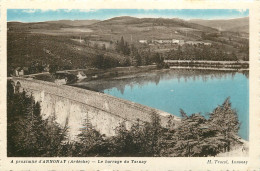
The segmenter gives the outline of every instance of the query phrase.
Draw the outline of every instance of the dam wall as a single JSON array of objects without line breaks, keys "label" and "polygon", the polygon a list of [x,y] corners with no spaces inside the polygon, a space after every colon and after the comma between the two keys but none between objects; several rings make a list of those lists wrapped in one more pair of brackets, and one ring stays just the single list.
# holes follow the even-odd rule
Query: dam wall
[{"label": "dam wall", "polygon": [[13,77],[12,80],[14,84],[16,91],[24,91],[32,95],[36,101],[40,102],[41,108],[41,113],[44,119],[50,116],[55,116],[56,120],[61,126],[65,126],[66,121],[68,121],[69,133],[69,138],[73,140],[79,133],[84,124],[88,123],[102,134],[108,136],[112,136],[116,134],[116,128],[123,122],[125,122],[127,129],[130,129],[132,124],[136,123],[138,119],[142,123],[151,121],[151,115],[153,112],[157,112],[161,119],[162,126],[166,127],[170,119],[173,122],[178,122],[179,118],[171,114],[155,109],[149,107],[101,93],[65,85],[58,85],[54,83],[44,81],[36,80],[29,78]]}]

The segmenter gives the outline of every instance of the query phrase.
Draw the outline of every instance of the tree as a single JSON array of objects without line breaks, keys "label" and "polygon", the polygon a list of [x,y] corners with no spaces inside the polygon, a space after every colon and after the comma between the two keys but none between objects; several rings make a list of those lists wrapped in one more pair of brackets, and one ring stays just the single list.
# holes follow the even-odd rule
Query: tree
[{"label": "tree", "polygon": [[183,109],[180,109],[180,113],[182,117],[183,118],[187,118],[188,117],[186,113],[185,113]]},{"label": "tree", "polygon": [[105,44],[102,44],[102,50],[106,50],[106,48]]},{"label": "tree", "polygon": [[119,125],[116,129],[117,131],[117,135],[109,140],[110,144],[112,144],[112,148],[110,148],[110,155],[115,156],[161,156],[161,152],[164,147],[163,135],[164,133],[162,126],[161,128],[161,123],[159,115],[154,111],[151,114],[151,122],[148,122],[141,124],[139,120],[137,120],[137,123],[132,125],[131,129],[127,130],[124,122]]},{"label": "tree", "polygon": [[164,62],[164,58],[158,53],[155,53],[153,57],[153,59],[156,64],[157,68],[161,69],[162,68],[169,68],[169,66]]},{"label": "tree", "polygon": [[230,59],[228,60],[237,61],[238,61],[238,57],[236,56],[235,52],[232,52],[230,55]]},{"label": "tree", "polygon": [[207,39],[205,32],[202,32],[201,35],[202,40],[203,39]]},{"label": "tree", "polygon": [[225,151],[230,151],[231,144],[233,144],[237,142],[237,136],[240,125],[238,118],[238,116],[236,110],[232,109],[231,106],[230,97],[228,97],[221,106],[218,106],[211,114],[210,112],[209,124],[217,130],[221,137],[222,135],[225,141]]},{"label": "tree", "polygon": [[124,37],[122,36],[119,42],[117,40],[116,44],[116,48],[115,46],[116,51],[125,55],[129,55],[130,53],[130,49],[128,44],[125,40],[124,42]]},{"label": "tree", "polygon": [[93,66],[98,68],[101,69],[105,69],[119,66],[120,64],[118,60],[112,57],[108,56],[104,56],[104,54],[99,54],[97,55],[96,55],[92,62],[92,64]]},{"label": "tree", "polygon": [[99,45],[96,43],[94,43],[94,48],[97,49],[99,48]]},{"label": "tree", "polygon": [[104,55],[102,54],[97,54],[95,57],[94,61],[93,59],[93,65],[98,68],[104,68]]},{"label": "tree", "polygon": [[[62,142],[66,140],[66,135],[67,131],[66,126],[63,128],[58,124],[56,123],[55,119],[51,119],[51,118],[44,120],[41,115],[41,110],[39,102],[35,102],[32,96],[29,96],[24,92],[20,93],[12,94],[8,93],[7,102],[8,105],[7,110],[7,146],[8,156],[19,156],[23,157],[42,156],[60,156],[60,152],[62,148]],[[12,91],[10,88],[6,91]]]},{"label": "tree", "polygon": [[161,120],[158,114],[154,110],[151,115],[151,125],[150,123],[147,127],[147,135],[151,136],[150,137],[151,149],[151,153],[155,156],[159,156],[162,146],[161,147],[162,143],[163,131],[161,124]]},{"label": "tree", "polygon": [[125,61],[124,66],[130,66],[131,65],[131,61],[130,57],[126,57]]},{"label": "tree", "polygon": [[180,112],[182,116],[181,122],[174,132],[169,132],[167,139],[172,140],[167,143],[167,151],[165,151],[165,156],[177,156],[182,157],[187,156],[191,157],[206,156],[214,156],[221,152],[230,150],[231,145],[235,145],[242,142],[239,142],[237,134],[238,134],[239,124],[236,111],[233,108],[232,110],[230,100],[228,97],[223,104],[215,109],[210,115],[210,117],[208,120],[199,113],[189,116],[180,108]]},{"label": "tree", "polygon": [[108,149],[107,145],[108,145],[107,141],[104,140],[103,135],[101,135],[98,131],[94,129],[92,125],[89,121],[88,118],[86,118],[83,124],[83,126],[81,130],[81,132],[78,136],[79,141],[74,144],[75,147],[73,152],[73,156],[81,157],[92,156],[104,156],[108,153]]},{"label": "tree", "polygon": [[123,54],[125,55],[129,55],[130,54],[130,50],[129,46],[127,42],[125,42]]},{"label": "tree", "polygon": [[222,145],[223,143],[221,139],[217,135],[217,131],[213,128],[215,127],[210,127],[207,120],[202,116],[198,113],[193,115],[182,118],[181,122],[179,126],[175,131],[173,135],[174,142],[172,146],[168,147],[169,150],[168,154],[169,156],[184,157],[197,157],[214,156],[220,152],[221,152]]},{"label": "tree", "polygon": [[134,145],[133,140],[133,138],[130,133],[126,128],[125,122],[122,122],[116,129],[116,134],[118,134],[109,141],[113,144],[113,146],[110,150],[112,155],[115,156],[129,156],[133,155],[132,150]]},{"label": "tree", "polygon": [[56,72],[56,70],[57,72],[59,68],[58,65],[50,65],[50,67],[49,71],[51,74],[55,74]]},{"label": "tree", "polygon": [[120,41],[119,44],[119,48],[121,52],[124,52],[125,44],[124,37],[122,36]]}]

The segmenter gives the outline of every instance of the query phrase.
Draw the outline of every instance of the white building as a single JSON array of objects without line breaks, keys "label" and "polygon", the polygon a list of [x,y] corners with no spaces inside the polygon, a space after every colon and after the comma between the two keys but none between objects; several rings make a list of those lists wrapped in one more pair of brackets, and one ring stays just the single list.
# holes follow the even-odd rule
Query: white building
[{"label": "white building", "polygon": [[87,78],[87,77],[82,71],[78,71],[77,78],[80,80]]},{"label": "white building", "polygon": [[205,43],[204,44],[204,45],[209,46],[213,45],[212,44],[207,42]]},{"label": "white building", "polygon": [[24,69],[20,67],[17,67],[14,71],[14,75],[17,76],[23,76],[24,74]]},{"label": "white building", "polygon": [[139,40],[139,43],[147,44],[149,42],[146,40]]},{"label": "white building", "polygon": [[63,85],[67,83],[67,81],[64,77],[63,79],[55,79],[55,81],[54,82],[58,85]]},{"label": "white building", "polygon": [[204,42],[198,41],[189,41],[185,42],[186,44],[193,45],[197,45],[204,44]]},{"label": "white building", "polygon": [[172,43],[172,40],[153,40],[152,43],[166,44]]},{"label": "white building", "polygon": [[199,41],[188,41],[186,42],[185,43],[185,44],[196,45],[204,45],[208,46],[212,45],[212,43]]},{"label": "white building", "polygon": [[172,43],[175,44],[179,44],[180,42],[180,40],[174,39],[172,39]]},{"label": "white building", "polygon": [[153,42],[162,44],[163,42],[163,40],[153,40]]}]

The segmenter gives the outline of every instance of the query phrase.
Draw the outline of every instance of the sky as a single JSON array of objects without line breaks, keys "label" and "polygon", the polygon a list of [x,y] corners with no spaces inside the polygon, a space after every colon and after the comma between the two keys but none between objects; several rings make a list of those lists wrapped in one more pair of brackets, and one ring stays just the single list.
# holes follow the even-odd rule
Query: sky
[{"label": "sky", "polygon": [[7,21],[33,22],[49,21],[58,20],[84,20],[91,19],[104,20],[115,17],[120,16],[131,16],[141,18],[149,18],[147,17],[156,18],[179,18],[188,20],[189,19],[225,19],[246,17],[249,16],[249,9],[159,9],[161,10],[155,9],[148,9],[150,10],[144,9],[59,9],[55,10],[51,9],[49,10],[43,9],[45,10],[39,9],[7,9]]}]

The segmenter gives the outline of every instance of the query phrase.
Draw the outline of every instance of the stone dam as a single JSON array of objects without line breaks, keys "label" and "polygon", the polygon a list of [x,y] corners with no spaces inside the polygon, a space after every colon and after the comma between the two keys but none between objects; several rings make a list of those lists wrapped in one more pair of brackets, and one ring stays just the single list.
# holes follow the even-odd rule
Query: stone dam
[{"label": "stone dam", "polygon": [[180,118],[168,113],[129,101],[117,98],[106,94],[69,86],[65,85],[59,85],[49,82],[37,80],[31,78],[13,77],[12,79],[16,92],[20,92],[24,91],[34,97],[35,101],[40,102],[41,108],[41,113],[44,119],[55,115],[57,122],[63,127],[67,122],[69,129],[69,140],[75,140],[81,129],[86,121],[102,134],[108,136],[112,136],[116,134],[116,129],[120,124],[124,122],[127,129],[130,129],[132,125],[138,121],[142,123],[151,121],[151,115],[153,112],[157,112],[161,119],[161,125],[166,128],[169,121],[173,123],[179,123]]}]

